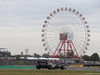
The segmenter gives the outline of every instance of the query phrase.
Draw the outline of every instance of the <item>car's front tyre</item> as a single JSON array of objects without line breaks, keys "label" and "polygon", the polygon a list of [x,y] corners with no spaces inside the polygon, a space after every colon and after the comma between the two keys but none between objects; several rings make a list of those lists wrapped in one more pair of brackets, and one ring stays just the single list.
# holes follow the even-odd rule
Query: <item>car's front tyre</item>
[{"label": "car's front tyre", "polygon": [[42,68],[38,65],[37,64],[36,69],[40,69]]}]

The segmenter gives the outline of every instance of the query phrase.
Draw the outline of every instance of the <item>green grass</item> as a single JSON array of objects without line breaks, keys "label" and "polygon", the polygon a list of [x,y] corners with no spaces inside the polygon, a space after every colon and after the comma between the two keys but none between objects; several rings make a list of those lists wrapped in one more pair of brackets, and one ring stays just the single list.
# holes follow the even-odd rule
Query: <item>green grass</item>
[{"label": "green grass", "polygon": [[0,66],[0,69],[35,69],[37,67],[31,66]]},{"label": "green grass", "polygon": [[[88,75],[84,73],[98,73],[99,73],[99,74],[96,74],[97,75],[100,75],[100,71],[99,72],[93,71],[75,71],[61,70],[42,70],[28,69],[0,69],[0,75]],[[90,74],[93,75],[96,75],[95,74]]]}]

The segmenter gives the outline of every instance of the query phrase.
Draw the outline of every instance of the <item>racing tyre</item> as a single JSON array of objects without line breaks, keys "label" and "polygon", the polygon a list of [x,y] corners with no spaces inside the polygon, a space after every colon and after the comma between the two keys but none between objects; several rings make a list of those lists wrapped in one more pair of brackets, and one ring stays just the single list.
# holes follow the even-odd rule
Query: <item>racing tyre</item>
[{"label": "racing tyre", "polygon": [[41,68],[38,64],[36,67],[37,69],[41,69]]},{"label": "racing tyre", "polygon": [[62,70],[64,70],[64,66],[62,64],[60,68]]},{"label": "racing tyre", "polygon": [[48,65],[48,69],[52,69],[52,66],[50,65]]}]

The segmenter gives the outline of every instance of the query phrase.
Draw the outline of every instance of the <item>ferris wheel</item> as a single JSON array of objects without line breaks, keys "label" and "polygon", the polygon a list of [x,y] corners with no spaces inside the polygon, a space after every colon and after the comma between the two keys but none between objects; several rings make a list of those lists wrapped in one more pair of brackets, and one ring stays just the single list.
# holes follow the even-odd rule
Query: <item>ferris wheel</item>
[{"label": "ferris wheel", "polygon": [[89,39],[90,35],[90,33],[89,24],[88,26],[86,19],[85,21],[85,17],[81,16],[83,15],[79,13],[80,12],[75,10],[75,9],[65,7],[64,9],[62,6],[62,8],[55,10],[51,13],[50,14],[44,22],[42,32],[42,36],[41,34],[42,38],[43,46],[45,47],[45,51],[48,51],[48,55],[49,54],[53,57],[60,57],[60,55],[62,55],[66,57],[76,58],[80,58],[81,56],[85,54],[86,50],[88,49],[90,38]]}]

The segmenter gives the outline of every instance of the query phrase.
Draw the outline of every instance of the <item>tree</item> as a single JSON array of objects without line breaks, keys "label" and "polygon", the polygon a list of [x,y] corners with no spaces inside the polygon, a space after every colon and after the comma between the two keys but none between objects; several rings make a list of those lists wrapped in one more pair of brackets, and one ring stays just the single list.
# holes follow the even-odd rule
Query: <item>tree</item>
[{"label": "tree", "polygon": [[34,57],[38,58],[41,57],[39,54],[35,53],[34,52]]},{"label": "tree", "polygon": [[88,55],[84,55],[82,58],[86,61],[90,61],[90,57]]},{"label": "tree", "polygon": [[42,56],[42,57],[49,58],[51,56],[47,54],[45,52]]},{"label": "tree", "polygon": [[72,51],[67,51],[66,56],[67,54],[67,58],[72,58],[74,56],[74,52]]},{"label": "tree", "polygon": [[95,54],[92,54],[90,58],[92,62],[93,61],[99,61],[99,55],[97,53],[93,53]]},{"label": "tree", "polygon": [[59,53],[59,58],[65,58],[65,55],[63,53]]}]

